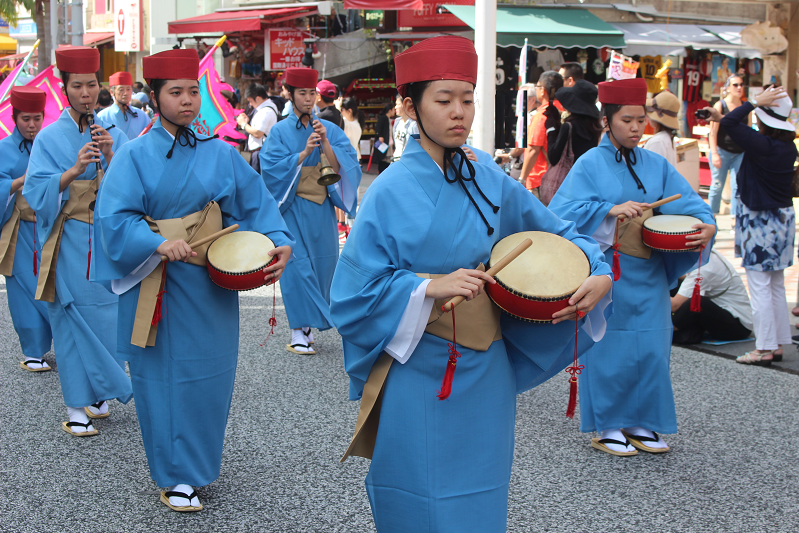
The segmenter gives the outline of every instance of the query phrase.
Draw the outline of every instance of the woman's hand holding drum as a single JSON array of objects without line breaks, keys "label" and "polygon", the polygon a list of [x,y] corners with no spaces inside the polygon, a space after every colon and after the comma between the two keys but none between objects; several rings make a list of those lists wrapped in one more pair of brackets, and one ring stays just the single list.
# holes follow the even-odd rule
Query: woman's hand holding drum
[{"label": "woman's hand holding drum", "polygon": [[692,248],[700,246],[706,247],[716,233],[716,226],[712,224],[700,223],[692,226],[692,228],[700,229],[700,234],[686,235],[686,248]]},{"label": "woman's hand holding drum", "polygon": [[291,255],[291,246],[279,246],[269,252],[269,256],[277,256],[278,261],[266,267],[263,271],[266,275],[264,279],[268,282],[277,282],[280,278]]},{"label": "woman's hand holding drum", "polygon": [[577,320],[577,309],[582,313],[589,313],[596,305],[608,292],[612,286],[612,282],[608,276],[604,275],[592,276],[587,278],[569,300],[569,306],[554,314],[553,315],[553,324],[568,320]]}]

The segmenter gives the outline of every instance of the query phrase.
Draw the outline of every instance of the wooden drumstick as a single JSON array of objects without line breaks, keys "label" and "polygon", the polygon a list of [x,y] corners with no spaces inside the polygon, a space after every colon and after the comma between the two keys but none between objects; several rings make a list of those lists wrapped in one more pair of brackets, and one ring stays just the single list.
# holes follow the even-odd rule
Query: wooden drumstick
[{"label": "wooden drumstick", "polygon": [[[493,277],[531,246],[533,242],[530,238],[526,238],[515,248],[507,254],[485,273]],[[446,312],[452,311],[451,310],[467,298],[463,296],[456,296],[451,299],[443,306],[443,310]]]},{"label": "wooden drumstick", "polygon": [[[239,224],[234,224],[230,226],[225,228],[220,231],[189,244],[192,250],[202,245],[215,240],[222,236],[233,232],[239,228]],[[169,258],[165,255],[161,255],[161,261],[164,262],[169,261]]]},{"label": "wooden drumstick", "polygon": [[[675,195],[662,199],[652,203],[649,207],[643,209],[644,212],[650,210],[654,209],[663,205],[681,198],[681,194],[675,194]],[[626,215],[622,214],[617,217],[621,220],[625,219]]]}]

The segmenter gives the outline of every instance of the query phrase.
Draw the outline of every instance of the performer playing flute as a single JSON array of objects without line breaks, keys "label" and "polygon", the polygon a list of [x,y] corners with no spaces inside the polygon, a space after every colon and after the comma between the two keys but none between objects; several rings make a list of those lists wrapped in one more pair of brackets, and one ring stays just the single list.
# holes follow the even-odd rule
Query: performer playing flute
[{"label": "performer playing flute", "polygon": [[[637,146],[645,124],[647,83],[640,79],[599,83],[599,99],[604,109],[604,123],[608,130],[600,145],[579,158],[548,207],[557,215],[575,222],[579,231],[593,235],[603,246],[607,263],[614,262],[613,244],[618,215],[633,219],[619,239],[620,278],[614,285],[614,314],[610,320],[605,338],[590,350],[581,378],[580,405],[581,432],[601,432],[600,437],[592,440],[592,446],[607,453],[624,456],[637,454],[639,449],[653,453],[668,452],[668,446],[658,433],[677,433],[676,413],[669,371],[672,329],[669,289],[681,275],[696,268],[701,255],[697,252],[659,252],[642,245],[640,224],[644,216],[651,216],[652,211],[644,211],[652,202],[677,194],[682,198],[659,207],[660,214],[692,215],[703,222],[695,226],[701,232],[686,239],[686,247],[710,247],[716,230],[711,210],[680,174],[661,156]],[[710,250],[705,250],[701,262],[707,262]]]},{"label": "performer playing flute", "polygon": [[111,75],[109,79],[115,103],[99,112],[98,116],[107,123],[112,124],[123,131],[130,140],[137,137],[147,126],[151,121],[145,112],[139,109],[131,108],[130,104],[133,92],[132,85],[133,81],[132,76],[129,72],[121,71]]},{"label": "performer playing flute", "polygon": [[[120,295],[117,346],[118,354],[128,360],[142,436],[152,479],[162,488],[161,501],[175,511],[197,511],[203,509],[194,488],[209,484],[219,476],[224,436],[233,390],[238,354],[239,332],[239,294],[217,287],[210,279],[205,266],[206,244],[192,251],[189,244],[235,223],[242,229],[266,234],[277,247],[272,253],[279,261],[263,270],[266,281],[278,281],[291,253],[292,238],[259,175],[226,142],[199,136],[189,127],[200,111],[201,103],[198,80],[199,58],[195,49],[167,51],[143,58],[143,75],[152,89],[151,96],[161,114],[148,134],[131,141],[117,153],[99,195],[94,241],[100,243],[95,278],[112,281],[113,290]],[[170,263],[160,261],[163,254],[169,258]]]},{"label": "performer playing flute", "polygon": [[[372,459],[365,485],[378,533],[506,531],[508,492],[513,457],[516,396],[564,369],[574,354],[576,309],[588,313],[589,330],[600,339],[609,302],[601,302],[611,288],[610,269],[594,241],[575,232],[573,223],[562,222],[519,184],[494,167],[468,162],[462,148],[473,123],[477,58],[472,41],[450,36],[424,40],[396,57],[397,87],[408,115],[419,123],[420,134],[409,139],[399,162],[392,164],[369,188],[336,270],[331,291],[331,316],[344,341],[344,364],[350,378],[350,399],[362,399],[360,420],[367,415],[369,390],[380,391],[365,427],[378,428],[376,436],[361,428],[349,451]],[[570,306],[553,316],[555,324],[534,324],[503,315],[483,292],[484,284],[496,282],[476,266],[487,263],[494,243],[511,234],[532,229],[561,235],[583,249],[589,261],[591,274],[571,298]],[[441,316],[441,300],[461,295],[470,300],[457,307],[457,334],[449,315]],[[448,373],[449,358],[455,335],[460,356],[454,375]],[[582,350],[593,342],[589,332],[579,335]],[[443,399],[447,374],[452,387],[449,398]]]},{"label": "performer playing flute", "polygon": [[110,291],[110,286],[89,282],[89,263],[92,258],[90,232],[96,194],[99,186],[98,168],[105,169],[116,151],[127,139],[126,135],[95,116],[93,110],[100,90],[98,73],[100,58],[98,49],[78,46],[57,49],[55,53],[69,107],[65,109],[57,121],[40,132],[32,150],[23,195],[36,214],[36,227],[39,246],[43,246],[35,299],[47,301],[62,391],[70,419],[62,428],[73,436],[89,436],[98,434],[90,418],[106,418],[109,414],[106,400],[116,398],[126,403],[132,395],[130,380],[124,370],[124,361],[115,359],[117,296]]},{"label": "performer playing flute", "polygon": [[[352,215],[355,211],[361,172],[358,156],[341,128],[327,121],[311,116],[316,99],[317,70],[304,68],[291,68],[286,70],[284,86],[291,96],[292,111],[286,119],[274,125],[260,153],[261,173],[267,187],[272,194],[288,227],[296,239],[291,265],[280,283],[292,336],[288,351],[300,354],[314,354],[312,328],[326,330],[332,326],[329,312],[330,287],[338,256],[339,242],[334,206]],[[341,181],[326,187],[317,183],[320,173],[320,159],[323,152],[332,168],[341,176]]]},{"label": "performer playing flute", "polygon": [[36,237],[34,228],[36,216],[20,192],[24,183],[32,145],[42,126],[46,101],[46,93],[37,87],[13,87],[10,92],[10,100],[15,127],[12,135],[0,141],[0,198],[7,198],[7,204],[0,223],[0,274],[5,275],[9,308],[13,324],[20,341],[25,360],[20,363],[21,368],[34,372],[50,371],[50,367],[42,356],[50,350],[52,337],[47,307],[44,302],[34,300],[35,296],[39,256],[35,251]]}]

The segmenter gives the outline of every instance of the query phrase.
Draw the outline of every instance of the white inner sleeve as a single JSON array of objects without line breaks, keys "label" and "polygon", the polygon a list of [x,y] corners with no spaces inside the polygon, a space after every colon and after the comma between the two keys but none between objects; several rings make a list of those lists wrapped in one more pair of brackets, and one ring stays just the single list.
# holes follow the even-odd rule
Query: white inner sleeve
[{"label": "white inner sleeve", "polygon": [[613,245],[617,217],[607,216],[596,230],[591,237],[600,245],[600,248],[603,253]]},{"label": "white inner sleeve", "polygon": [[147,259],[129,274],[123,278],[118,280],[112,280],[112,290],[114,294],[120,295],[125,293],[139,283],[152,272],[157,266],[161,264],[161,254],[155,252]]},{"label": "white inner sleeve", "polygon": [[[595,342],[599,342],[604,336],[607,326],[607,322],[605,318],[604,312],[606,308],[612,301],[612,286],[611,289],[597,304],[592,311],[588,313],[582,328]],[[613,280],[611,275],[608,275],[609,279]]]},{"label": "white inner sleeve", "polygon": [[12,198],[14,198],[16,193],[11,193],[8,197],[6,204],[6,209],[11,202]]},{"label": "white inner sleeve", "polygon": [[435,300],[425,296],[427,286],[431,280],[426,279],[412,292],[394,336],[384,350],[401,364],[407,362],[424,333],[431,310]]},{"label": "white inner sleeve", "polygon": [[288,197],[292,189],[295,182],[300,174],[303,165],[298,165],[297,170],[294,177],[291,182],[284,196],[278,204],[278,208],[284,204]]}]

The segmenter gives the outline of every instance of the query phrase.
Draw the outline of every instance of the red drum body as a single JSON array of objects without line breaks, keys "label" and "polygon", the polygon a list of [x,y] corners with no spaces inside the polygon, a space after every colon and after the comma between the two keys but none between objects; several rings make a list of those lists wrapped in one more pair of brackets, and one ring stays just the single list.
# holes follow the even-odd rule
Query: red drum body
[{"label": "red drum body", "polygon": [[692,227],[703,222],[699,219],[691,216],[679,215],[656,215],[644,221],[642,229],[642,238],[645,245],[656,250],[670,252],[686,252],[697,251],[700,247],[686,248],[686,235],[698,235],[701,231]]},{"label": "red drum body", "polygon": [[240,291],[250,290],[267,284],[263,270],[267,266],[277,261],[277,257],[268,255],[268,252],[275,248],[274,243],[266,236],[256,232],[246,231],[237,231],[221,237],[213,242],[208,248],[206,262],[210,278],[216,285],[227,290]]},{"label": "red drum body", "polygon": [[496,275],[496,284],[486,286],[486,291],[493,301],[505,312],[521,320],[546,323],[552,321],[552,315],[568,306],[568,300],[590,274],[590,263],[582,250],[570,241],[559,236],[544,232],[529,231],[513,234],[496,243],[491,253],[490,264],[497,262],[526,238],[531,238],[533,245]]}]

